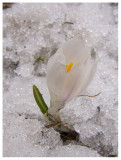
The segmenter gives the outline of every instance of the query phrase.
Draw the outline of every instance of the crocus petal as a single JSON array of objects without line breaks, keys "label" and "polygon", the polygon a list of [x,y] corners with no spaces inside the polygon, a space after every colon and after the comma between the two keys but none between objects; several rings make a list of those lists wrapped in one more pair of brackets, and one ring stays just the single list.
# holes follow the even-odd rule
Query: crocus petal
[{"label": "crocus petal", "polygon": [[85,42],[80,36],[72,39],[71,39],[63,45],[63,50],[61,54],[64,54],[66,61],[67,64],[71,62],[72,60],[75,64],[79,63],[83,63],[88,57],[90,53],[90,50],[87,46],[86,48]]}]

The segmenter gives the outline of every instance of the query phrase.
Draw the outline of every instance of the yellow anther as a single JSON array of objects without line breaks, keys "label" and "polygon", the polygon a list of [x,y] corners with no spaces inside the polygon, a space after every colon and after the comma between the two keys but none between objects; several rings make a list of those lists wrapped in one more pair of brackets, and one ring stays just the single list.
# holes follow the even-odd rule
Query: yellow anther
[{"label": "yellow anther", "polygon": [[68,64],[66,64],[66,70],[68,68]]},{"label": "yellow anther", "polygon": [[66,64],[66,73],[70,72],[73,65],[73,62],[71,62],[70,65]]},{"label": "yellow anther", "polygon": [[91,62],[92,58],[90,55],[90,60]]}]

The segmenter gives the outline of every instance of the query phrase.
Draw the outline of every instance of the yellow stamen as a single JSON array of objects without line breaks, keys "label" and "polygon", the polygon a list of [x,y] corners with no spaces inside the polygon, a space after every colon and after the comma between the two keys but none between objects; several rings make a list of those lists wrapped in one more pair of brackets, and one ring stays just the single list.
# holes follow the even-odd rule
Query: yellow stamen
[{"label": "yellow stamen", "polygon": [[70,65],[66,64],[66,73],[70,72],[73,65],[73,62],[71,62]]},{"label": "yellow stamen", "polygon": [[68,68],[68,64],[66,64],[66,70]]}]

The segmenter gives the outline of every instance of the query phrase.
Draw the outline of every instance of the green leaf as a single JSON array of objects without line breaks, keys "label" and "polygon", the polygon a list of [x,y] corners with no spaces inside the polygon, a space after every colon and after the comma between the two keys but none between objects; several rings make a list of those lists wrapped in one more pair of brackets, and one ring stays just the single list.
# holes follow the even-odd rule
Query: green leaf
[{"label": "green leaf", "polygon": [[42,95],[39,90],[34,84],[33,86],[33,94],[36,102],[40,109],[43,114],[47,113],[48,109],[48,108],[42,96]]},{"label": "green leaf", "polygon": [[46,63],[46,61],[43,57],[39,57],[39,60],[45,61]]},{"label": "green leaf", "polygon": [[42,57],[40,57],[36,59],[34,63],[35,66],[35,62],[36,63],[40,61],[42,61],[46,62],[46,60]]}]

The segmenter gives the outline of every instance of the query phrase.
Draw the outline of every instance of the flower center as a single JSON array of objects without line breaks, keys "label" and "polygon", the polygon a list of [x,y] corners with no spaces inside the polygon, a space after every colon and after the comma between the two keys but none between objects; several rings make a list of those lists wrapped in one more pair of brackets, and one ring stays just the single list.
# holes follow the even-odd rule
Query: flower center
[{"label": "flower center", "polygon": [[72,62],[68,65],[67,63],[66,66],[66,73],[70,72],[73,65],[73,62]]}]

